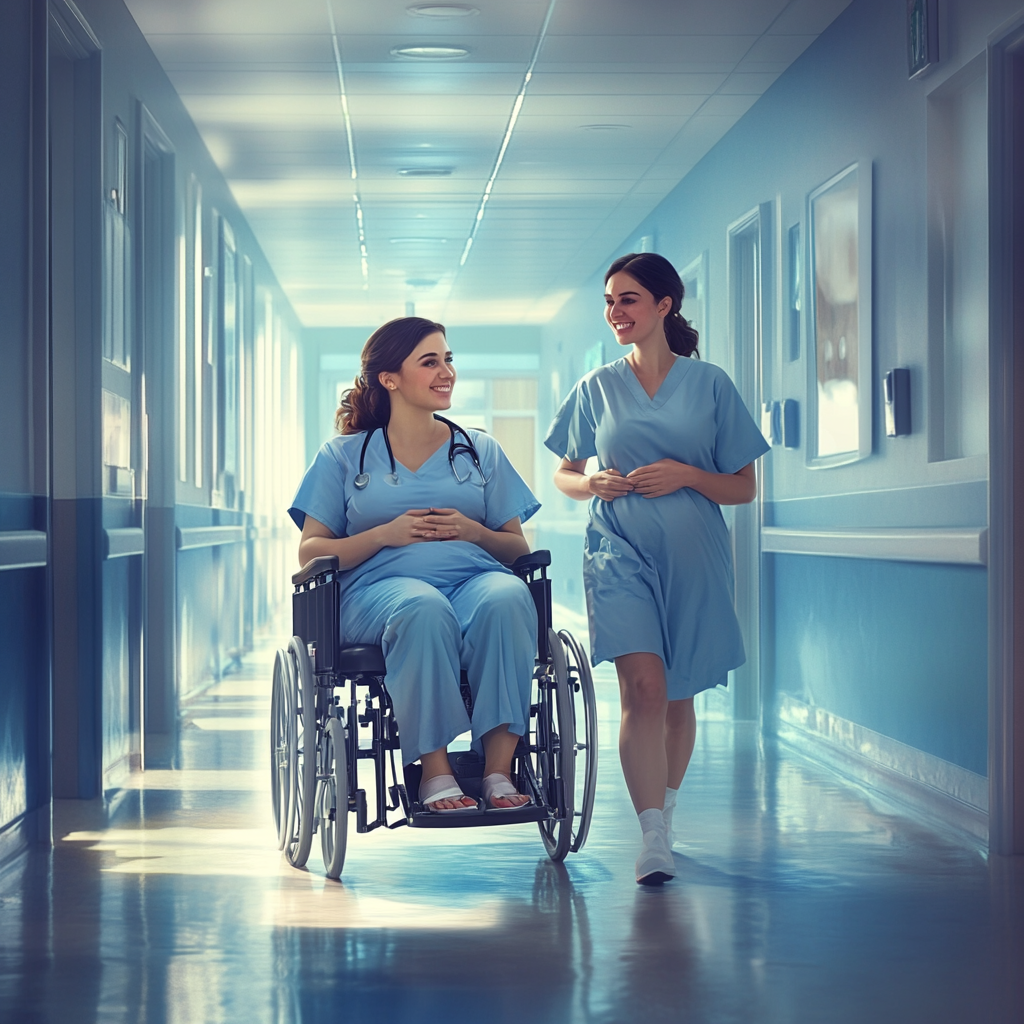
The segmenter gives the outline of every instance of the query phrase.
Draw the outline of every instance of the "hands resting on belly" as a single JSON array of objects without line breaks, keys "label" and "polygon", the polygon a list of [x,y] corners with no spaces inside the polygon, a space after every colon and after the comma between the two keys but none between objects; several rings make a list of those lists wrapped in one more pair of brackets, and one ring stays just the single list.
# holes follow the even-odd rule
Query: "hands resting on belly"
[{"label": "hands resting on belly", "polygon": [[625,476],[614,469],[604,470],[591,475],[588,482],[591,492],[607,502],[634,491],[646,498],[660,497],[672,493],[689,484],[692,467],[671,459],[663,459],[649,465],[637,468]]},{"label": "hands resting on belly", "polygon": [[428,541],[460,540],[479,544],[485,527],[454,509],[412,509],[385,525],[386,543],[390,548]]}]

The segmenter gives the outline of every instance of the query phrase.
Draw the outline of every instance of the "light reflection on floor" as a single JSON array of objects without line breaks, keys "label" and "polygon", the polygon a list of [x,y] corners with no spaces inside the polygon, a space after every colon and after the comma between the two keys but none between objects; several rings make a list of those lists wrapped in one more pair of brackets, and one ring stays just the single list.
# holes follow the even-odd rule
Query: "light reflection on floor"
[{"label": "light reflection on floor", "polygon": [[[682,800],[677,880],[660,892],[638,889],[631,878],[639,834],[620,778],[614,747],[616,696],[612,673],[599,672],[603,742],[597,817],[586,849],[559,866],[548,862],[534,826],[351,834],[343,883],[323,879],[316,840],[307,871],[291,869],[276,849],[267,796],[266,728],[182,730],[181,768],[135,775],[113,822],[102,821],[91,806],[62,801],[55,810],[56,849],[21,863],[0,888],[0,1020],[31,1024],[138,1021],[147,1024],[328,1024],[332,1022],[584,1022],[681,1021],[748,1024],[890,1022],[1017,1024],[1024,1019],[1024,872],[934,832],[742,727],[704,723]],[[187,721],[255,720],[269,690],[270,644],[263,644],[242,669],[189,703]]]}]

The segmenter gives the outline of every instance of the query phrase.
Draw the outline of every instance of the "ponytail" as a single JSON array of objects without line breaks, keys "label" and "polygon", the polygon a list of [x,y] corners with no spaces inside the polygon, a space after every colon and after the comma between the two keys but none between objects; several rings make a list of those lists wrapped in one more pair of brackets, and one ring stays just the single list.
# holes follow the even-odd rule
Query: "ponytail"
[{"label": "ponytail", "polygon": [[342,394],[335,418],[335,427],[339,434],[353,434],[385,426],[390,418],[390,397],[387,390],[376,379],[369,383],[361,373],[353,382],[353,387],[348,389]]},{"label": "ponytail", "polygon": [[446,334],[443,325],[418,317],[402,317],[390,321],[374,331],[363,347],[361,355],[361,371],[350,388],[343,393],[335,417],[335,429],[345,436],[386,426],[390,419],[391,405],[389,392],[380,381],[380,373],[397,373],[406,359],[423,339],[434,333]]},{"label": "ponytail", "polygon": [[671,351],[679,356],[700,358],[697,348],[699,340],[698,331],[683,317],[679,311],[670,312],[665,319],[664,325],[667,342]]},{"label": "ponytail", "polygon": [[652,294],[656,303],[668,296],[671,300],[670,310],[664,321],[665,336],[670,350],[678,356],[700,358],[697,348],[699,340],[698,332],[680,313],[684,292],[684,287],[677,271],[665,257],[655,253],[631,253],[614,260],[604,278],[606,284],[613,273],[626,272]]}]

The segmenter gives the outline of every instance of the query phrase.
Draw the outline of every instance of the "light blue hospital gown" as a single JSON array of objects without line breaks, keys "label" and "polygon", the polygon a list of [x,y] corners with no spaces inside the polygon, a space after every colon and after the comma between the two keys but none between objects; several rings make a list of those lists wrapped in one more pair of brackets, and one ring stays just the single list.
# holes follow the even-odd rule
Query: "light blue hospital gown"
[{"label": "light blue hospital gown", "polygon": [[[595,496],[590,503],[583,567],[594,665],[630,653],[651,652],[664,661],[669,700],[683,699],[727,681],[727,672],[746,660],[733,602],[734,579],[729,532],[719,506],[693,489],[685,488],[652,500],[632,492],[608,502]],[[712,364],[679,356],[653,399],[648,396],[624,358],[599,368],[580,379],[559,410],[544,442],[550,450],[573,461],[597,456],[601,470],[613,468],[623,474],[666,457],[716,473],[734,474],[769,449],[726,372]]]},{"label": "light blue hospital gown", "polygon": [[[462,541],[430,541],[382,550],[342,576],[341,633],[344,643],[381,643],[387,668],[386,684],[398,721],[404,764],[449,744],[456,736],[472,728],[475,747],[484,733],[506,722],[513,733],[523,735],[528,725],[532,673],[536,651],[537,616],[527,585],[476,544]],[[366,449],[365,469],[371,478],[364,490],[354,487],[365,433],[334,437],[322,446],[300,485],[289,513],[301,530],[307,513],[341,538],[389,522],[412,508],[452,508],[494,530],[516,517],[525,522],[541,506],[492,436],[468,430],[479,456],[484,479],[464,453],[455,455],[461,484],[449,467],[447,441],[415,473],[397,463],[398,486],[386,480],[391,471],[383,434],[377,430]],[[471,724],[458,688],[461,670],[465,669],[475,701]]]}]

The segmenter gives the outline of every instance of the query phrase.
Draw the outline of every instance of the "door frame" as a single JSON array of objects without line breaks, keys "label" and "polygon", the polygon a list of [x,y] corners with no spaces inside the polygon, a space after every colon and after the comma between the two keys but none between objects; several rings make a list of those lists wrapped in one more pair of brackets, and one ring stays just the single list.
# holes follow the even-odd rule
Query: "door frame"
[{"label": "door frame", "polygon": [[[764,393],[764,353],[771,350],[770,341],[774,327],[774,243],[775,203],[763,202],[729,225],[727,229],[728,336],[734,381],[751,415],[759,422]],[[762,461],[755,462],[757,497],[751,505],[735,507],[732,536],[736,581],[736,609],[746,647],[746,663],[733,672],[733,719],[760,721],[763,714],[761,628],[761,532],[764,502]],[[740,296],[738,245],[751,243],[754,251],[752,344],[749,351],[742,351],[738,337],[740,328],[737,304]]]},{"label": "door frame", "polygon": [[989,41],[990,332],[989,349],[990,468],[989,507],[989,850],[996,854],[1024,854],[1024,355],[1024,294],[1024,16]]},{"label": "door frame", "polygon": [[139,689],[139,767],[169,766],[176,743],[177,726],[175,509],[177,480],[176,377],[178,334],[184,318],[177,301],[184,283],[177,278],[178,215],[175,152],[173,143],[141,100],[137,103],[135,199],[136,246],[135,250],[136,320],[139,330],[138,353],[142,367],[135,391],[140,413],[140,463],[146,486],[141,521],[145,534],[142,567],[142,629]]}]

